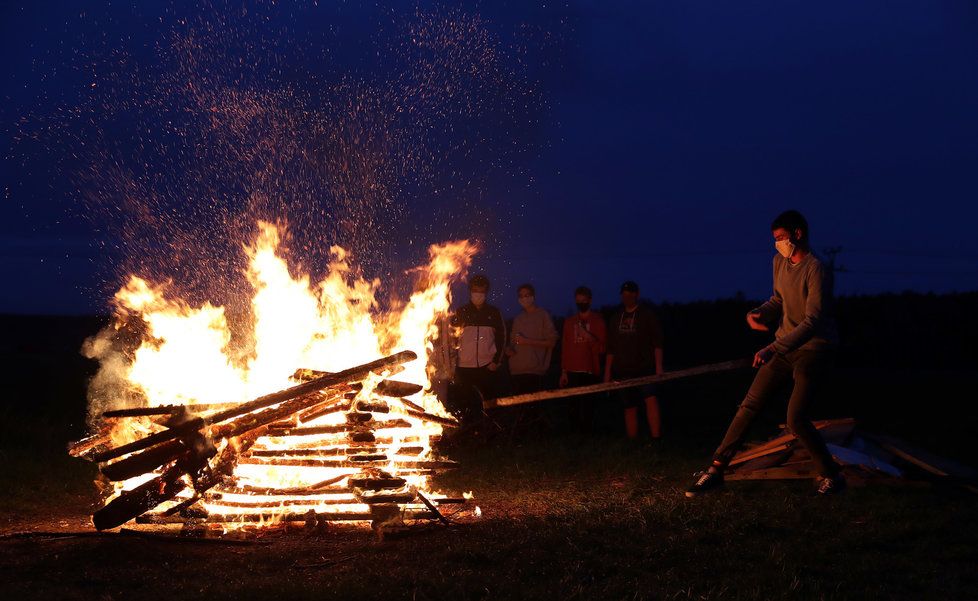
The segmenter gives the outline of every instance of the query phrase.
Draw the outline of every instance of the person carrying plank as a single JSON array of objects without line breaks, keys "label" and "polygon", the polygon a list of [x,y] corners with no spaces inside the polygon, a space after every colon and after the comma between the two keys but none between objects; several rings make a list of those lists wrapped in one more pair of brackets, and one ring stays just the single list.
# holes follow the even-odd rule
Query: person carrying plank
[{"label": "person carrying plank", "polygon": [[790,210],[778,216],[771,225],[777,253],[773,260],[773,296],[746,316],[750,329],[769,332],[769,325],[778,324],[774,342],[757,351],[752,365],[759,369],[750,388],[738,409],[708,469],[700,473],[685,493],[687,497],[695,497],[721,487],[724,482],[723,473],[741,444],[753,419],[765,403],[784,386],[794,382],[787,408],[787,426],[811,455],[819,474],[815,492],[820,495],[836,494],[846,489],[846,482],[822,438],[809,419],[808,413],[817,392],[834,360],[838,337],[834,319],[833,272],[811,251],[808,223],[798,211]]}]

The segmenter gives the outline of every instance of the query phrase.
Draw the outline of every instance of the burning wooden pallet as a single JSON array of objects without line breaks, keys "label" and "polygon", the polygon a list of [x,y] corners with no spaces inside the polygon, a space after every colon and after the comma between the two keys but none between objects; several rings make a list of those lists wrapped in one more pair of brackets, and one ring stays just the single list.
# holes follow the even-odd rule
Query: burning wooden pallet
[{"label": "burning wooden pallet", "polygon": [[[377,527],[410,519],[444,519],[439,506],[466,503],[466,499],[425,493],[427,478],[456,464],[433,457],[431,447],[443,428],[458,425],[454,419],[432,413],[405,397],[421,392],[421,386],[388,379],[403,363],[417,359],[415,352],[406,351],[340,372],[328,373],[300,369],[293,377],[298,385],[242,404],[178,405],[108,411],[100,433],[74,444],[69,453],[100,463],[100,473],[115,487],[115,495],[92,516],[98,530],[114,528],[133,520],[146,524],[285,524],[298,521],[314,527],[337,521],[370,521]],[[136,428],[149,430],[144,437],[113,447],[109,441],[123,421],[129,432]]]}]

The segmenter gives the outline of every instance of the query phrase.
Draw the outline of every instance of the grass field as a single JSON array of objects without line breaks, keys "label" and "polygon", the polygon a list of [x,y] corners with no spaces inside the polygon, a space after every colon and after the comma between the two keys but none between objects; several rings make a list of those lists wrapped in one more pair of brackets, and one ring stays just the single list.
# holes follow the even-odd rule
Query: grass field
[{"label": "grass field", "polygon": [[[697,446],[670,441],[656,447],[611,440],[553,439],[514,447],[466,448],[454,452],[464,467],[441,480],[446,489],[474,489],[484,517],[449,527],[420,528],[398,539],[379,542],[367,529],[341,528],[314,537],[300,532],[272,534],[249,546],[146,540],[121,536],[9,539],[0,542],[0,594],[7,599],[321,598],[458,599],[534,598],[539,599],[759,599],[974,598],[978,593],[978,507],[974,494],[928,486],[854,488],[838,498],[811,497],[809,483],[731,483],[715,496],[689,501],[680,493],[697,464]],[[6,529],[80,530],[94,497],[88,483],[94,472],[88,464],[59,461],[37,466],[8,456],[4,462],[19,468],[4,476]]]},{"label": "grass field", "polygon": [[[713,496],[689,501],[681,495],[693,472],[703,466],[750,379],[748,372],[683,383],[662,391],[668,436],[659,444],[625,442],[617,432],[617,412],[599,411],[604,433],[583,439],[551,434],[516,443],[502,438],[484,446],[464,440],[449,453],[462,467],[440,478],[439,485],[448,492],[474,491],[484,516],[450,526],[425,526],[380,542],[365,528],[336,528],[316,536],[300,532],[270,534],[246,546],[184,540],[149,540],[118,535],[0,538],[0,597],[7,599],[250,599],[254,598],[423,599],[940,599],[978,599],[978,497],[960,489],[927,485],[854,487],[838,498],[813,498],[809,482],[734,482]],[[89,516],[95,502],[94,465],[64,455],[65,442],[84,433],[84,385],[91,368],[67,343],[64,350],[13,349],[4,353],[5,378],[10,383],[0,420],[0,531],[90,532]],[[855,416],[868,427],[907,438],[934,451],[973,465],[976,416],[960,394],[978,384],[974,371],[935,372],[842,369],[815,417]],[[755,439],[772,435],[783,416],[783,407],[771,407],[754,430]]]}]

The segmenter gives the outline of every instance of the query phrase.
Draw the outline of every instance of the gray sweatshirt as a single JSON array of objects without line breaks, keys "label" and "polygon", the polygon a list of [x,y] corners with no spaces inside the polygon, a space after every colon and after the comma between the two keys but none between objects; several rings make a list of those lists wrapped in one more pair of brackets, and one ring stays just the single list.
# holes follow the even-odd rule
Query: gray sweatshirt
[{"label": "gray sweatshirt", "polygon": [[832,348],[839,342],[834,316],[833,275],[815,254],[809,253],[800,263],[794,264],[779,254],[773,258],[773,296],[756,310],[760,312],[765,323],[773,324],[776,320],[779,324],[772,347],[776,353],[784,354],[798,349],[813,350]]},{"label": "gray sweatshirt", "polygon": [[[514,341],[517,334],[534,340],[555,343],[558,337],[554,324],[548,312],[538,307],[534,312],[530,313],[523,311],[513,319],[512,334]],[[552,348],[547,348],[525,345],[514,345],[516,353],[509,358],[510,373],[515,375],[522,374],[545,374],[550,367],[552,352]]]}]

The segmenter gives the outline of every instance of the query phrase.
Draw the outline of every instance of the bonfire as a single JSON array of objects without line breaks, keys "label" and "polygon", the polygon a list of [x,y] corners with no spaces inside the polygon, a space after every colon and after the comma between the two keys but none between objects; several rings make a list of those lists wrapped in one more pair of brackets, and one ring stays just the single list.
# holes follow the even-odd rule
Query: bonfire
[{"label": "bonfire", "polygon": [[[181,524],[183,528],[226,531],[302,524],[318,528],[337,521],[367,522],[380,529],[403,524],[406,519],[446,519],[441,507],[452,504],[466,507],[471,495],[447,495],[433,489],[431,477],[455,464],[438,456],[433,446],[456,421],[433,390],[433,382],[447,363],[434,352],[434,341],[447,336],[444,323],[451,304],[451,281],[464,275],[477,248],[466,240],[431,246],[429,264],[417,269],[417,285],[407,301],[382,313],[376,298],[381,282],[354,275],[343,248],[334,247],[327,277],[313,287],[309,276],[294,276],[281,250],[281,228],[261,221],[255,241],[243,247],[248,256],[247,279],[253,289],[248,344],[235,343],[224,307],[207,304],[195,306],[168,294],[168,288],[133,275],[115,296],[115,319],[107,330],[86,342],[86,352],[102,364],[90,391],[91,436],[70,446],[70,454],[98,462],[105,503],[92,517],[96,528],[107,529],[127,524]],[[121,337],[138,331],[136,344],[120,344]]]}]

